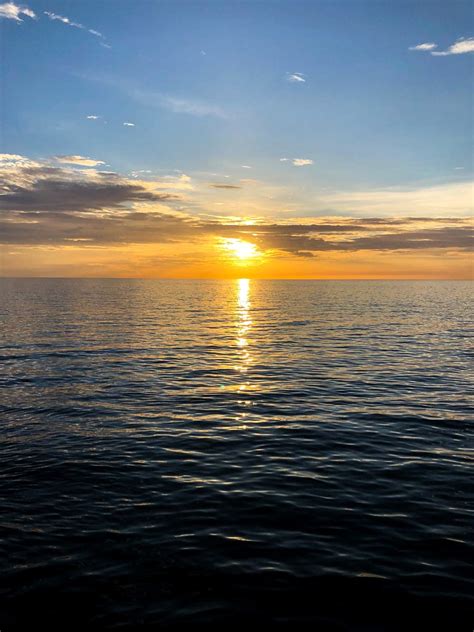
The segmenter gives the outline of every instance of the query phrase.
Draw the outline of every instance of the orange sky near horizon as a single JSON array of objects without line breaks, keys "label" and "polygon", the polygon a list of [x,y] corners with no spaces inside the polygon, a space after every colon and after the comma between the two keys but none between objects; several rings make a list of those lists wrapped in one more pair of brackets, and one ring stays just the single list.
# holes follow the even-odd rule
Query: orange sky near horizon
[{"label": "orange sky near horizon", "polygon": [[[0,198],[0,276],[43,277],[211,278],[384,279],[470,279],[473,273],[472,240],[472,185],[466,181],[407,189],[381,189],[365,191],[325,191],[317,186],[314,193],[295,187],[255,180],[241,179],[235,184],[210,183],[207,175],[136,176],[101,170],[93,159],[76,156],[35,159],[13,154],[0,154],[0,177],[4,184],[4,192]],[[330,214],[325,210],[326,206],[338,208]],[[293,208],[287,208],[293,195]]]},{"label": "orange sky near horizon", "polygon": [[474,260],[471,253],[454,251],[448,254],[441,250],[402,252],[383,251],[329,252],[316,253],[310,257],[296,256],[271,249],[262,251],[249,242],[236,240],[243,252],[227,249],[216,243],[203,245],[193,244],[191,248],[186,244],[133,244],[96,247],[92,246],[11,246],[0,251],[1,276],[22,277],[85,277],[215,279],[236,279],[240,278],[263,279],[452,279],[468,280],[473,278]]}]

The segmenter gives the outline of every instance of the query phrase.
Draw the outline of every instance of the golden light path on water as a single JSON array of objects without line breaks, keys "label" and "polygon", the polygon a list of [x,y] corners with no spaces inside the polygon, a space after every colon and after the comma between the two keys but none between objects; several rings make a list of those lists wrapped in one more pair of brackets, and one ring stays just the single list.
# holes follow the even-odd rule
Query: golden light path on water
[{"label": "golden light path on water", "polygon": [[[237,327],[236,344],[239,350],[239,364],[234,368],[242,374],[243,379],[237,390],[243,394],[251,388],[250,381],[244,377],[252,362],[252,358],[249,343],[249,335],[252,325],[252,320],[250,314],[250,279],[236,279],[236,323]],[[245,422],[246,412],[241,413],[242,422]],[[239,403],[250,405],[250,401],[241,400]]]}]

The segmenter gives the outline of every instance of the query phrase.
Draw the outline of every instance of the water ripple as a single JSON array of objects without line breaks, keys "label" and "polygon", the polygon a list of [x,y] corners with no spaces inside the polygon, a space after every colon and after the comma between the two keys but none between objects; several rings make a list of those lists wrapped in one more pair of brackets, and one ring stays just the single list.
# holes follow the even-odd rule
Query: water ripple
[{"label": "water ripple", "polygon": [[471,480],[473,459],[470,284],[461,282],[186,282],[188,281],[1,280],[0,403],[2,418],[0,481],[0,628],[23,627],[56,611],[48,627],[63,626],[72,611],[78,624],[105,627],[136,623],[174,627],[185,624],[316,623],[324,630],[397,630],[417,624],[420,629],[452,629],[454,612],[460,629],[470,629],[474,514]]}]

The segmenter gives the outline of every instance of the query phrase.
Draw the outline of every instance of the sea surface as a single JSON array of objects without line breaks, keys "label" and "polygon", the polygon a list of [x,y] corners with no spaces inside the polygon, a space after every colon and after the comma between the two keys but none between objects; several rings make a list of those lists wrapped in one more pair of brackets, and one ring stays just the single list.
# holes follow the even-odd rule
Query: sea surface
[{"label": "sea surface", "polygon": [[472,285],[466,282],[316,281],[206,281],[7,279],[0,281],[0,629],[82,629],[120,627],[228,629],[252,624],[320,630],[472,630],[474,538],[473,473]]}]

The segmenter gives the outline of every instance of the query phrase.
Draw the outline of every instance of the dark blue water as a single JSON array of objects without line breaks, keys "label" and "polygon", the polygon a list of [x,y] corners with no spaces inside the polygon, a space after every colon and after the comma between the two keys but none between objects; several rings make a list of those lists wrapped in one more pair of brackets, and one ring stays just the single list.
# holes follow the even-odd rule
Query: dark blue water
[{"label": "dark blue water", "polygon": [[473,560],[472,415],[472,285],[462,282],[373,282],[50,280],[1,280],[0,587],[0,629],[53,629],[143,625],[153,628],[186,625],[220,628],[258,623],[292,628],[302,624],[324,630],[472,629]]}]

